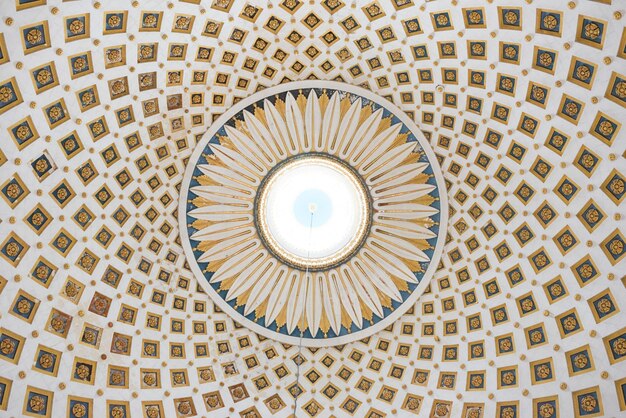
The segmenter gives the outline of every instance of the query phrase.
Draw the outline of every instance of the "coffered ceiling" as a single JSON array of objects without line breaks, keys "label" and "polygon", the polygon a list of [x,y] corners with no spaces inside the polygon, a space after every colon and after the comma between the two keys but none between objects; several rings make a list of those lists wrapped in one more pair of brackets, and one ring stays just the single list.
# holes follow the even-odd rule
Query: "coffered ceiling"
[{"label": "coffered ceiling", "polygon": [[[418,1],[402,0],[348,1],[158,0],[114,1],[5,0],[0,7],[0,406],[0,416],[99,417],[290,417],[297,396],[296,417],[568,417],[621,416],[626,408],[625,247],[624,205],[626,86],[626,36],[623,1]],[[201,288],[184,257],[179,236],[177,203],[187,159],[214,119],[250,94],[287,81],[332,80],[363,87],[392,102],[414,121],[430,143],[444,172],[450,215],[446,245],[437,272],[415,306],[393,324],[367,339],[331,348],[298,348],[258,336],[215,306]]]}]

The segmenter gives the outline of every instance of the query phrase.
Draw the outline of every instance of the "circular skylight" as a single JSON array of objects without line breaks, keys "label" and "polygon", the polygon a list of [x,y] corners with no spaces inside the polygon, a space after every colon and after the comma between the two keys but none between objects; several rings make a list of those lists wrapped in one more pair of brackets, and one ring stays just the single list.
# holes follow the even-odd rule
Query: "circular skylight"
[{"label": "circular skylight", "polygon": [[433,153],[413,122],[391,104],[366,90],[340,83],[309,81],[272,87],[242,100],[213,123],[192,155],[181,191],[181,205],[182,243],[199,282],[220,308],[254,331],[284,343],[318,347],[341,344],[368,336],[392,323],[411,306],[427,286],[441,256],[447,218],[443,180]]},{"label": "circular skylight", "polygon": [[286,161],[275,169],[266,179],[256,200],[257,222],[261,236],[274,255],[294,268],[317,270],[328,268],[350,257],[364,240],[370,220],[369,197],[364,186],[356,173],[337,160],[321,154],[307,154]]}]

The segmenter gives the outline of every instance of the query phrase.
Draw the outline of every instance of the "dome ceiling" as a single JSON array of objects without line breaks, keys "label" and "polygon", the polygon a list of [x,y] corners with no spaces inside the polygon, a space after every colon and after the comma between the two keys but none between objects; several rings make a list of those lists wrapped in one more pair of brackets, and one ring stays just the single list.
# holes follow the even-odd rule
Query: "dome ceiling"
[{"label": "dome ceiling", "polygon": [[[122,2],[19,0],[4,2],[0,10],[0,338],[0,415],[58,417],[287,417],[291,415],[317,417],[518,417],[620,416],[626,408],[626,344],[624,278],[626,228],[623,221],[626,93],[626,34],[620,1],[537,2],[517,1],[480,2],[376,0],[372,2],[320,1],[144,1]],[[412,308],[391,325],[368,338],[331,348],[305,348],[279,343],[252,332],[214,304],[195,278],[179,237],[177,204],[187,162],[214,119],[253,93],[288,81],[334,80],[368,89],[402,109],[428,139],[445,177],[450,215],[443,255],[428,286]]]}]

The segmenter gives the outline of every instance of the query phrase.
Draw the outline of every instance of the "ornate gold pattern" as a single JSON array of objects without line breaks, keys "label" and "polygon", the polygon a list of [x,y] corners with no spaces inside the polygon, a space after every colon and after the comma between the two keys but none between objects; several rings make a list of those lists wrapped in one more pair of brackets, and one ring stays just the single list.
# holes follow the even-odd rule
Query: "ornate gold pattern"
[{"label": "ornate gold pattern", "polygon": [[[456,417],[569,416],[619,416],[626,408],[624,397],[626,339],[624,299],[624,92],[626,45],[623,3],[617,0],[569,2],[480,2],[385,0],[354,2],[336,0],[306,1],[186,0],[128,2],[19,0],[3,2],[0,29],[0,127],[3,135],[0,144],[0,298],[3,302],[0,335],[0,414],[33,417],[44,402],[53,417],[90,410],[91,416],[176,417],[193,410],[197,416],[284,417],[292,413],[293,393],[300,393],[297,415],[382,417],[427,415]],[[386,330],[366,340],[331,349],[302,350],[263,339],[241,327],[198,291],[179,244],[175,211],[179,182],[195,143],[219,114],[255,91],[284,82],[309,78],[336,79],[368,88],[398,105],[415,121],[429,139],[445,174],[451,211],[445,255],[429,289],[410,312]],[[38,371],[34,356],[40,345],[62,351],[58,377]],[[533,384],[530,363],[552,357],[555,381]],[[97,362],[95,382],[68,378],[76,360]],[[31,78],[33,70],[52,62],[59,84],[37,94],[47,75]],[[517,366],[518,385],[497,390],[498,368]],[[114,367],[129,367],[129,390],[106,385]],[[75,93],[92,85],[101,102],[83,112]],[[57,251],[54,239],[63,227],[77,241],[65,256]],[[159,16],[160,32],[142,31],[143,13]],[[188,386],[174,386],[167,374],[176,369],[188,370]],[[127,77],[126,95],[114,96],[107,82]],[[115,143],[120,158],[108,166],[100,153]],[[138,310],[134,325],[121,321],[123,304]],[[126,336],[128,356],[111,344],[114,332]],[[485,389],[465,391],[477,373],[484,371]],[[91,162],[95,175],[86,186],[78,169]],[[51,169],[41,181],[37,171],[47,150]],[[28,301],[12,305],[19,293],[40,306],[25,317]],[[444,361],[444,346],[458,345],[458,360]],[[507,121],[492,113],[494,103],[510,109]],[[97,298],[108,310],[88,310],[97,292],[110,299]],[[530,307],[529,292],[537,309],[523,316],[520,303]],[[456,372],[455,388],[438,387],[442,374],[450,384]],[[401,380],[390,375],[394,365],[406,368]],[[112,234],[105,248],[100,232],[105,225]],[[204,104],[192,108],[192,95],[203,94]],[[295,386],[297,362],[301,363],[302,379]],[[567,226],[571,238],[557,239]],[[522,112],[533,120],[522,123]],[[310,370],[320,377],[308,380]]]}]

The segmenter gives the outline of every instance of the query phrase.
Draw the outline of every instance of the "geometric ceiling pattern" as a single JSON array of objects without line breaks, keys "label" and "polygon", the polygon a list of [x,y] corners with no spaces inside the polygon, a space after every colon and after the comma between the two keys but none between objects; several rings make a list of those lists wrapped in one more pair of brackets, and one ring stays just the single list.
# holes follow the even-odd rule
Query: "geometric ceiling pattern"
[{"label": "geometric ceiling pattern", "polygon": [[[616,1],[412,1],[408,0],[340,1],[151,0],[126,2],[19,0],[3,2],[0,13],[0,411],[3,416],[66,417],[289,417],[295,411],[297,417],[568,417],[620,416],[626,408],[626,334],[624,186],[626,171],[626,34],[623,3]],[[366,88],[398,105],[420,127],[436,153],[446,180],[450,217],[446,246],[437,273],[414,307],[388,328],[366,339],[334,348],[298,348],[260,337],[221,312],[200,289],[186,261],[178,237],[177,202],[187,158],[214,119],[251,93],[285,82],[309,79],[337,80]]]}]

